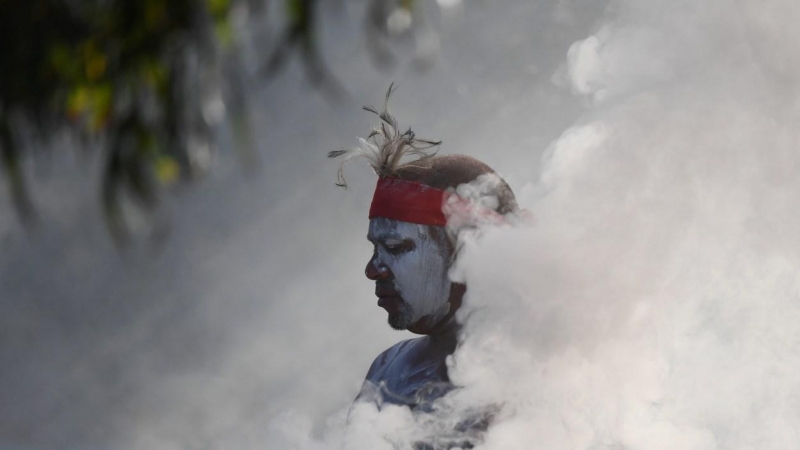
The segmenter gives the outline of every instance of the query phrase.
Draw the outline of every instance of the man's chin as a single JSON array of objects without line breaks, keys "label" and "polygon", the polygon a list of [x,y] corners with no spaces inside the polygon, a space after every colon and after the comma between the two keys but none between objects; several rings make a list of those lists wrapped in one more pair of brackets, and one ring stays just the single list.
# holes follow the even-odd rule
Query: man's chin
[{"label": "man's chin", "polygon": [[397,310],[389,312],[388,319],[388,323],[394,330],[406,330],[414,322],[413,311],[405,303],[401,303],[397,309]]},{"label": "man's chin", "polygon": [[406,330],[409,325],[401,313],[390,313],[388,317],[388,323],[390,326],[392,328],[399,331]]}]

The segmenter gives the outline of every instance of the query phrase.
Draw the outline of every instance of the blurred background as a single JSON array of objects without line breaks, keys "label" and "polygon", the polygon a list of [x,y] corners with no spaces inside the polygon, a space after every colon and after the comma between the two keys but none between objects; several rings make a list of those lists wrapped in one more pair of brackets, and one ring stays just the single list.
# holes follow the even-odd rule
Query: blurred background
[{"label": "blurred background", "polygon": [[467,153],[492,165],[517,190],[538,177],[543,150],[584,113],[586,99],[574,95],[565,78],[569,46],[593,33],[608,4],[595,0],[326,0],[90,1],[49,0],[27,1],[0,1],[0,144],[4,182],[0,199],[0,303],[0,448],[28,449],[73,448],[281,448],[270,436],[271,424],[296,418],[302,431],[319,437],[330,418],[343,416],[375,355],[409,334],[390,331],[362,271],[371,250],[364,236],[374,176],[366,166],[347,166],[348,190],[334,187],[338,162],[326,159],[327,151],[354,146],[376,123],[360,106],[381,104],[391,82],[397,86],[391,105],[402,126],[411,126],[421,138],[443,140],[442,153]]}]

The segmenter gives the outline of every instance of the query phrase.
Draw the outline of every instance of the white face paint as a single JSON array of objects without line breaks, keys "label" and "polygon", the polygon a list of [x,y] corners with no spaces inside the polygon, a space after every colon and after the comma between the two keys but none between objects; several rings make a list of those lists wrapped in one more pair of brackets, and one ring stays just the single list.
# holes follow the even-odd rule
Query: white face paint
[{"label": "white face paint", "polygon": [[[429,329],[438,323],[449,311],[450,306],[448,302],[451,283],[448,276],[449,257],[448,250],[436,239],[429,232],[428,226],[382,218],[370,219],[368,239],[375,244],[375,252],[369,263],[379,275],[375,278],[376,284],[376,293],[380,298],[379,305],[387,309],[391,326],[397,329],[405,329],[419,321],[418,328]],[[392,297],[393,290],[400,298]]]}]

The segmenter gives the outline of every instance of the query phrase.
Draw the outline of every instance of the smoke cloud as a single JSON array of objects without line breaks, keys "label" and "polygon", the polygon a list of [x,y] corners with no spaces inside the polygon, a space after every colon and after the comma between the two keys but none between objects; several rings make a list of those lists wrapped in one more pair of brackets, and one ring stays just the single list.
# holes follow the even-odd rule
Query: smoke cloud
[{"label": "smoke cloud", "polygon": [[[365,117],[329,107],[305,85],[297,68],[253,98],[265,101],[254,112],[256,140],[266,154],[263,174],[249,184],[238,181],[234,159],[222,157],[210,180],[176,207],[173,237],[160,257],[121,260],[105,240],[99,220],[82,226],[95,209],[94,197],[63,195],[77,189],[75,179],[48,178],[62,195],[48,197],[38,191],[43,216],[54,217],[31,243],[12,233],[15,226],[5,215],[0,223],[7,260],[2,261],[3,351],[0,355],[0,445],[16,448],[205,448],[305,450],[410,448],[419,441],[443,447],[471,439],[479,449],[800,449],[800,280],[800,180],[794,175],[800,165],[800,59],[795,58],[800,5],[793,0],[622,1],[553,0],[466,4],[447,19],[441,35],[441,61],[426,75],[399,73],[393,113],[421,134],[445,141],[443,152],[470,154],[488,163],[508,180],[536,223],[467,233],[452,278],[467,282],[463,341],[449,362],[452,380],[461,387],[441,400],[432,414],[413,415],[406,407],[351,405],[372,358],[396,341],[412,336],[391,332],[362,274],[368,255],[365,212],[374,180],[366,169],[348,168],[349,191],[333,190],[336,166],[324,164],[324,152],[352,142],[366,128]],[[363,43],[360,29],[342,23],[364,12],[361,2],[345,2],[345,14],[333,15],[323,33],[332,67],[360,102],[379,101],[389,82],[351,51]],[[463,422],[492,417],[484,433],[457,432]]]},{"label": "smoke cloud", "polygon": [[790,24],[800,16],[796,5],[778,1],[756,6],[734,1],[684,2],[613,2],[609,18],[594,35],[575,43],[568,52],[567,81],[592,106],[581,122],[565,132],[545,154],[540,181],[525,186],[519,197],[539,218],[535,227],[507,230],[485,230],[479,239],[467,239],[456,273],[468,281],[468,307],[460,315],[467,325],[464,342],[452,362],[453,379],[465,388],[448,400],[455,405],[501,404],[503,412],[489,429],[480,448],[681,449],[793,448],[800,445],[800,383],[795,373],[800,366],[799,238],[798,179],[792,174],[800,165],[798,84],[800,69],[797,59],[787,57],[798,37]]}]

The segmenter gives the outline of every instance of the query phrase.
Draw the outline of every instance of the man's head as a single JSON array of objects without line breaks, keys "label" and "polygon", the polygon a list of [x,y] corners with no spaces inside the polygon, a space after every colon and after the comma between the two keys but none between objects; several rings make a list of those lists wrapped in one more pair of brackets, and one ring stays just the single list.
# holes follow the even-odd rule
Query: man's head
[{"label": "man's head", "polygon": [[[440,323],[452,316],[460,305],[465,286],[451,283],[447,272],[455,256],[455,242],[444,225],[446,218],[442,211],[444,199],[460,185],[472,182],[484,175],[494,175],[494,171],[487,165],[471,157],[459,155],[426,158],[398,168],[386,182],[379,184],[372,207],[368,238],[375,247],[365,271],[367,277],[376,282],[376,295],[379,299],[378,304],[388,312],[390,325],[396,329],[405,329],[420,334],[428,334]],[[505,214],[516,210],[516,202],[508,185],[498,178],[489,194],[498,200],[492,213]],[[429,216],[424,210],[429,204],[431,208]],[[388,194],[380,189],[389,190]]]},{"label": "man's head", "polygon": [[[355,157],[365,157],[380,177],[371,208],[368,238],[375,247],[365,271],[367,277],[376,282],[376,294],[379,298],[378,304],[389,312],[389,324],[395,329],[405,329],[420,334],[435,332],[437,326],[448,321],[459,307],[466,286],[450,282],[448,271],[456,253],[456,236],[446,226],[455,223],[460,227],[473,225],[469,216],[501,216],[516,210],[517,206],[511,189],[489,166],[473,158],[462,155],[435,156],[428,150],[441,142],[418,139],[410,129],[401,134],[396,119],[388,111],[388,99],[392,91],[390,86],[382,112],[373,108],[364,108],[380,116],[381,123],[358,148],[330,152],[329,157],[345,156],[343,164]],[[482,189],[482,194],[495,199],[491,205],[475,204],[454,192],[459,186],[474,182],[485,175],[494,180]],[[402,163],[403,157],[418,156],[416,161]],[[346,186],[341,167],[338,185]]]}]

